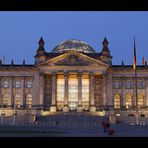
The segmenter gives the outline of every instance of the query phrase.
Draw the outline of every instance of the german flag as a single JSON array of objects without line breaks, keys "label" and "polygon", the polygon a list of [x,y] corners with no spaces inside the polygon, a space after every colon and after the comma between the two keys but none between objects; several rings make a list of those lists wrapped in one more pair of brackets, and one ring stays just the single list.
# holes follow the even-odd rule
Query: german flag
[{"label": "german flag", "polygon": [[134,54],[133,65],[133,69],[136,70],[136,51],[135,40],[135,36],[134,38]]},{"label": "german flag", "polygon": [[143,56],[142,61],[142,65],[145,65],[145,60]]}]

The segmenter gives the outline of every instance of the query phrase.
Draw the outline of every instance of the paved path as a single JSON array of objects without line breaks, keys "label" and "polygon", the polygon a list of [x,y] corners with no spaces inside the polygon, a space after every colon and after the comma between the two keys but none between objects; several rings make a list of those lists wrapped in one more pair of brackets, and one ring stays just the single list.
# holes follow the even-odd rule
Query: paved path
[{"label": "paved path", "polygon": [[116,131],[115,134],[116,135],[109,135],[106,133],[104,133],[102,128],[94,127],[75,127],[71,128],[55,127],[0,127],[0,137],[137,137],[141,136],[144,137],[148,137],[148,127],[144,126],[130,126],[126,124],[114,124],[116,125],[111,125],[111,129],[112,128]]}]

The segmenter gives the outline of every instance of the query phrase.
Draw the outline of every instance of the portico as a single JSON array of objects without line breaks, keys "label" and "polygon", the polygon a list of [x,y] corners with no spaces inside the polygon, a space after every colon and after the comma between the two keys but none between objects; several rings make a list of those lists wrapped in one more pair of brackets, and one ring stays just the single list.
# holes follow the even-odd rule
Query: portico
[{"label": "portico", "polygon": [[65,112],[72,110],[78,110],[76,111],[81,112],[84,110],[88,110],[91,108],[89,107],[94,108],[94,112],[95,111],[94,94],[94,73],[78,72],[65,72],[67,73],[62,73],[52,74],[52,104],[51,111],[53,111],[53,107],[55,108],[54,110],[62,110]]}]

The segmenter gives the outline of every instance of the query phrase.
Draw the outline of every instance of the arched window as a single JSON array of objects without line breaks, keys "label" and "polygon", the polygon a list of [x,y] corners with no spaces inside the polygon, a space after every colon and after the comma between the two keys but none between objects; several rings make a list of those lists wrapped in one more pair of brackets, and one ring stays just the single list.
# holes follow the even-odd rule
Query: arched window
[{"label": "arched window", "polygon": [[144,95],[140,94],[138,96],[138,106],[139,108],[144,106]]},{"label": "arched window", "polygon": [[8,94],[4,94],[3,97],[2,103],[3,107],[8,107],[8,98],[9,98]]},{"label": "arched window", "polygon": [[20,99],[20,94],[16,94],[15,97],[14,102],[15,108],[20,108],[20,101],[21,97]]},{"label": "arched window", "polygon": [[131,94],[127,94],[126,97],[126,107],[127,109],[132,107],[132,98]]},{"label": "arched window", "polygon": [[114,99],[114,108],[116,109],[120,109],[120,95],[119,94],[115,94]]},{"label": "arched window", "polygon": [[30,109],[31,109],[32,105],[32,95],[31,94],[27,94],[26,99],[26,107]]}]

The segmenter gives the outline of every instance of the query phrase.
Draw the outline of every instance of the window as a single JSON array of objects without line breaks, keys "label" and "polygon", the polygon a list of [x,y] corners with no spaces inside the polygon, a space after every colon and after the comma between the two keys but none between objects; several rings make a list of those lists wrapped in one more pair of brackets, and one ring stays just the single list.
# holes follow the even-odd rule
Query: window
[{"label": "window", "polygon": [[144,106],[144,96],[140,94],[138,96],[138,106],[139,108]]},{"label": "window", "polygon": [[120,109],[120,95],[118,94],[117,93],[114,97],[114,108],[116,109]]},{"label": "window", "polygon": [[3,88],[8,88],[9,86],[9,81],[6,79],[4,79],[3,84]]},{"label": "window", "polygon": [[30,80],[31,81],[27,81],[27,88],[32,88],[32,81]]},{"label": "window", "polygon": [[138,87],[137,85],[138,89],[143,89],[144,87],[144,82],[142,81],[138,81],[138,85],[137,83]]},{"label": "window", "polygon": [[134,88],[133,87],[132,82],[130,81],[126,81],[125,84],[125,88],[128,89]]},{"label": "window", "polygon": [[88,110],[89,108],[89,75],[82,75],[82,100],[83,108],[84,110]]},{"label": "window", "polygon": [[32,95],[30,94],[29,93],[26,97],[26,107],[30,109],[31,109],[32,105]]},{"label": "window", "polygon": [[129,94],[127,94],[126,97],[126,108],[128,109],[132,107],[132,96]]},{"label": "window", "polygon": [[20,88],[21,86],[21,82],[18,80],[16,80],[15,84],[15,88]]},{"label": "window", "polygon": [[76,110],[78,101],[78,79],[77,75],[71,74],[70,76],[69,74],[68,86],[68,90],[69,98],[68,102],[69,100],[69,106],[70,110]]},{"label": "window", "polygon": [[8,107],[8,94],[4,94],[6,95],[3,95],[3,99],[2,103],[3,107]]},{"label": "window", "polygon": [[14,105],[15,108],[20,108],[20,94],[16,94],[15,96]]},{"label": "window", "polygon": [[114,84],[114,88],[116,89],[120,89],[121,85],[120,86],[120,81],[115,81]]},{"label": "window", "polygon": [[62,110],[64,103],[64,83],[65,85],[64,80],[64,75],[58,75],[57,80],[57,106],[58,110]]}]

